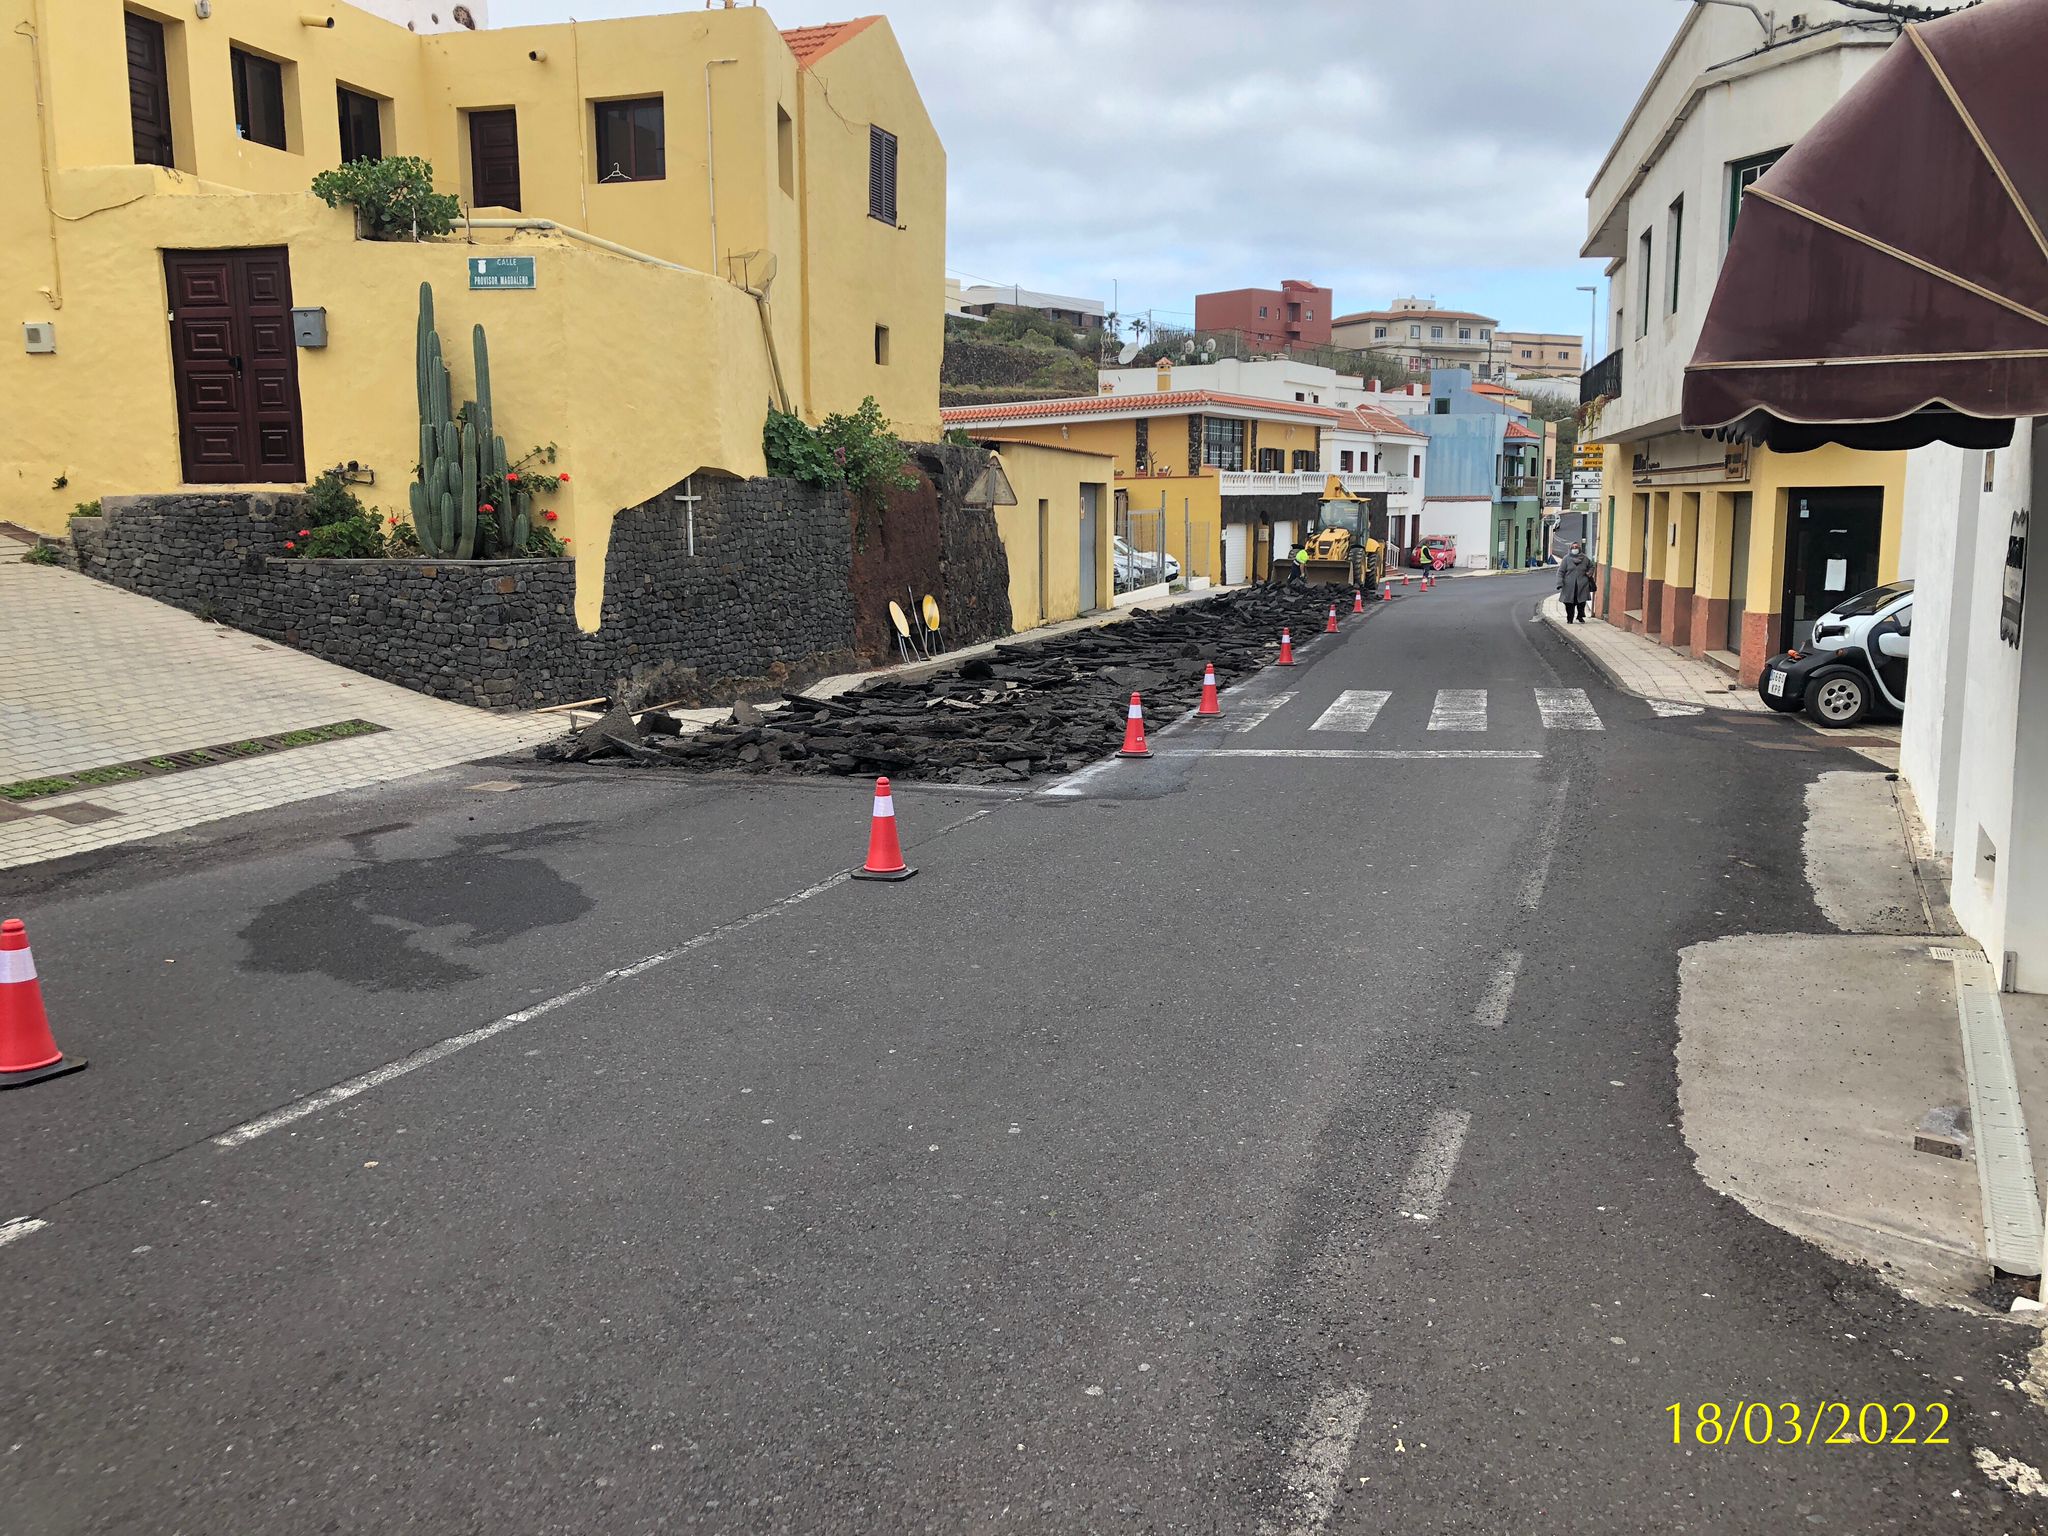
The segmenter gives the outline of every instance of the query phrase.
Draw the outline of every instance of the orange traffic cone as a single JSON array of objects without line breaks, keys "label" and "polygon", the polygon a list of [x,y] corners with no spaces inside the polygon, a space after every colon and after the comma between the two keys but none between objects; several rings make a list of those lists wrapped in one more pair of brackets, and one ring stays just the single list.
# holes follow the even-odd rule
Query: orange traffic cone
[{"label": "orange traffic cone", "polygon": [[1338,633],[1337,609],[1333,603],[1329,609],[1324,633]]},{"label": "orange traffic cone", "polygon": [[1200,704],[1196,713],[1200,716],[1218,716],[1222,715],[1213,664],[1206,664]]},{"label": "orange traffic cone", "polygon": [[83,1069],[88,1064],[82,1058],[65,1058],[55,1044],[46,1016],[25,926],[18,918],[0,923],[0,1089],[18,1087]]},{"label": "orange traffic cone", "polygon": [[1362,594],[1362,589],[1354,589],[1354,606],[1352,611],[1354,614],[1364,612],[1364,606]]},{"label": "orange traffic cone", "polygon": [[1391,600],[1392,595],[1391,584],[1385,584],[1380,587],[1379,592],[1379,598],[1382,603]]},{"label": "orange traffic cone", "polygon": [[1283,628],[1280,646],[1280,650],[1276,665],[1291,666],[1296,664],[1292,651],[1290,630]]},{"label": "orange traffic cone", "polygon": [[1144,758],[1152,755],[1146,743],[1140,694],[1133,691],[1128,707],[1126,728],[1123,744],[1118,755],[1124,758]]},{"label": "orange traffic cone", "polygon": [[917,872],[905,864],[898,838],[892,794],[888,777],[879,777],[876,782],[869,847],[865,866],[853,872],[853,879],[898,881],[910,878]]},{"label": "orange traffic cone", "polygon": [[1401,583],[1404,589],[1410,585],[1410,575],[1404,572]]}]

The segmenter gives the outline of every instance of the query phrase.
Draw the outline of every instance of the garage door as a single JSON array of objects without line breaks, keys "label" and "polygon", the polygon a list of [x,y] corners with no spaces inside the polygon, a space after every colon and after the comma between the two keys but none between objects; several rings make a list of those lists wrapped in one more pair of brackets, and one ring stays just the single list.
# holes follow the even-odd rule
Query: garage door
[{"label": "garage door", "polygon": [[1226,584],[1243,584],[1247,579],[1247,526],[1242,523],[1231,523],[1224,527],[1224,580]]}]

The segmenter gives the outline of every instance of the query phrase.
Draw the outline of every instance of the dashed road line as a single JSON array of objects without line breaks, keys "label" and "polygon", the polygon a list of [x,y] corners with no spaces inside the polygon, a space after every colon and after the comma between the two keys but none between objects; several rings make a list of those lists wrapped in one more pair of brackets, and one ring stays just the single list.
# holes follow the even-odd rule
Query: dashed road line
[{"label": "dashed road line", "polygon": [[1483,731],[1487,729],[1487,689],[1438,689],[1427,728],[1432,731]]},{"label": "dashed road line", "polygon": [[1446,1109],[1432,1116],[1422,1144],[1412,1164],[1400,1196],[1400,1213],[1409,1219],[1425,1222],[1434,1219],[1457,1165],[1471,1121],[1470,1113]]},{"label": "dashed road line", "polygon": [[1288,1517],[1262,1519],[1259,1536],[1319,1536],[1333,1511],[1336,1492],[1351,1458],[1371,1396],[1364,1388],[1332,1387],[1320,1392],[1312,1402],[1305,1422],[1290,1449],[1284,1482],[1294,1509]]},{"label": "dashed road line", "polygon": [[1583,688],[1536,688],[1534,692],[1543,726],[1547,729],[1598,731],[1605,728]]},{"label": "dashed road line", "polygon": [[1521,951],[1504,951],[1473,1016],[1473,1022],[1481,1027],[1497,1028],[1504,1025],[1523,958]]},{"label": "dashed road line", "polygon": [[1311,725],[1310,730],[1363,732],[1370,729],[1392,694],[1384,690],[1344,690]]},{"label": "dashed road line", "polygon": [[1540,906],[1561,836],[1563,818],[1570,791],[1570,781],[1568,776],[1560,782],[1538,831],[1538,849],[1535,862],[1522,884],[1519,896],[1520,905],[1526,910],[1534,910]]}]

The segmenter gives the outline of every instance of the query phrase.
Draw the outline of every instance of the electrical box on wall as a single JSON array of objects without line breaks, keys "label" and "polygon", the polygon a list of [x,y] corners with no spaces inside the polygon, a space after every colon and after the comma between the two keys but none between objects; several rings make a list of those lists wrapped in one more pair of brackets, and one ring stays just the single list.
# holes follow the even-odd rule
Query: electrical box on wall
[{"label": "electrical box on wall", "polygon": [[23,328],[25,351],[31,355],[48,355],[57,352],[54,322],[25,322]]},{"label": "electrical box on wall", "polygon": [[292,313],[295,344],[301,348],[325,348],[327,344],[327,321],[324,307],[293,308]]}]

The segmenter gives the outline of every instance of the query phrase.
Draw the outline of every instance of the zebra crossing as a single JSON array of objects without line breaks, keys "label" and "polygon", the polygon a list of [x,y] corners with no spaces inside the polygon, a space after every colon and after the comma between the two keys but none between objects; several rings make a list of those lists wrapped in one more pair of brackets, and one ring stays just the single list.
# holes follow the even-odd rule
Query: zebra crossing
[{"label": "zebra crossing", "polygon": [[[1490,690],[1482,688],[1447,688],[1435,690],[1426,727],[1431,732],[1480,733],[1490,729]],[[1392,691],[1359,689],[1342,691],[1311,725],[1310,730],[1357,733],[1371,730],[1395,696]],[[1536,688],[1531,690],[1542,727],[1547,730],[1600,731],[1605,726],[1583,688]],[[1288,693],[1258,714],[1260,722],[1293,695]]]}]

